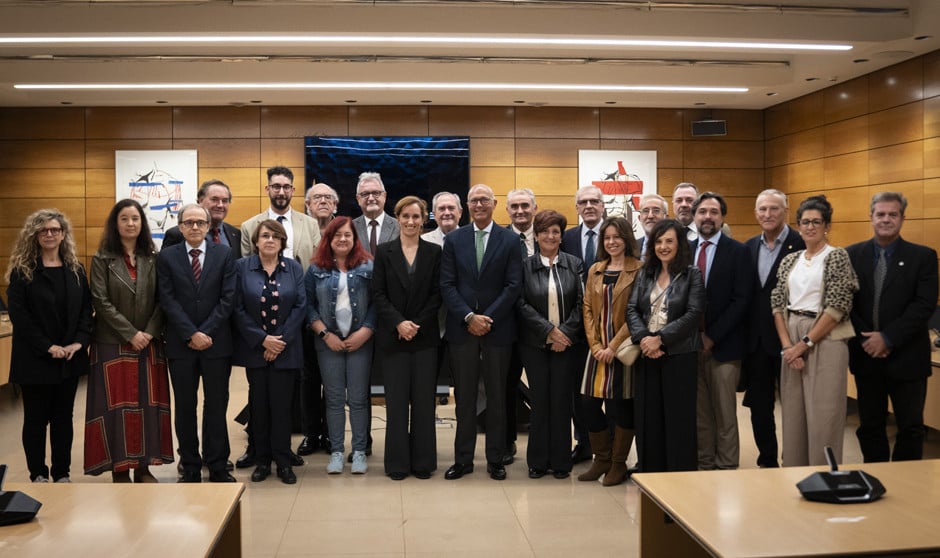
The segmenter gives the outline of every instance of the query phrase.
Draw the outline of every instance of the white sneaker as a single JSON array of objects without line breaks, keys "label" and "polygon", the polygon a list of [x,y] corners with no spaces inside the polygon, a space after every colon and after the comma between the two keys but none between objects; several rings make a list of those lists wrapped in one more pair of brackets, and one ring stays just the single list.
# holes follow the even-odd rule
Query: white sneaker
[{"label": "white sneaker", "polygon": [[46,477],[42,475],[38,475],[31,481],[34,483],[48,483],[49,479]]},{"label": "white sneaker", "polygon": [[353,459],[351,469],[352,474],[363,474],[367,472],[368,468],[365,452],[361,451],[353,451]]},{"label": "white sneaker", "polygon": [[62,477],[55,481],[55,483],[71,483],[70,478],[71,477],[65,476],[67,477]]},{"label": "white sneaker", "polygon": [[326,468],[327,474],[339,474],[343,472],[344,466],[343,452],[332,452],[331,455],[330,460]]}]

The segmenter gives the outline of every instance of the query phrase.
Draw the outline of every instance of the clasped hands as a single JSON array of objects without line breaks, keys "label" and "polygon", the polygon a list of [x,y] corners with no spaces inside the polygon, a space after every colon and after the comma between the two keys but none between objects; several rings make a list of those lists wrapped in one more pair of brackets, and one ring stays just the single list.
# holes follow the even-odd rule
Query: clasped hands
[{"label": "clasped hands", "polygon": [[274,336],[268,334],[262,342],[262,346],[265,350],[264,351],[263,357],[265,361],[270,362],[274,361],[286,347],[286,342],[283,341],[281,335]]},{"label": "clasped hands", "polygon": [[76,342],[63,347],[59,345],[53,345],[48,349],[48,353],[54,358],[63,358],[67,360],[71,360],[72,356],[79,350],[81,349],[81,344]]},{"label": "clasped hands", "polygon": [[467,323],[468,331],[471,334],[477,336],[483,336],[489,333],[492,329],[493,319],[488,316],[480,314],[474,314]]}]

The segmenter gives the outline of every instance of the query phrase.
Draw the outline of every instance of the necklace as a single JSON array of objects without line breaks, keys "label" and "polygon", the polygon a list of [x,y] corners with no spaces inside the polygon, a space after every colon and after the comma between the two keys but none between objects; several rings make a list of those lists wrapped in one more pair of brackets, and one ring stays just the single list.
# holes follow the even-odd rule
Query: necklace
[{"label": "necklace", "polygon": [[804,250],[803,257],[805,261],[805,267],[812,267],[812,260],[820,253],[825,249],[825,245],[823,248],[810,255],[808,250]]}]

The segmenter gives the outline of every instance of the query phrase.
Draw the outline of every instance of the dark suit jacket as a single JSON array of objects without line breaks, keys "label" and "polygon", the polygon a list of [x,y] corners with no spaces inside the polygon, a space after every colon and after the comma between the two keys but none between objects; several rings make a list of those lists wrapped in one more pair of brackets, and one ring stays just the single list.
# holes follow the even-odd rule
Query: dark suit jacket
[{"label": "dark suit jacket", "polygon": [[[232,353],[232,333],[229,319],[232,312],[235,294],[236,276],[232,251],[207,239],[205,259],[199,284],[194,281],[188,249],[188,244],[184,243],[165,248],[159,253],[157,263],[159,298],[167,320],[166,351],[168,358],[176,359],[205,357],[210,358],[230,357]],[[202,352],[188,348],[187,340],[198,331],[206,334],[214,340],[212,346]]]},{"label": "dark suit jacket", "polygon": [[287,346],[272,363],[275,369],[299,369],[303,367],[303,331],[306,313],[306,294],[303,268],[295,259],[281,258],[284,267],[278,269],[276,276],[279,302],[276,312],[277,326],[267,331],[262,328],[261,313],[261,301],[263,282],[267,280],[267,272],[262,268],[259,255],[252,255],[234,262],[237,274],[234,308],[235,337],[236,341],[233,364],[253,368],[261,368],[270,364],[262,358],[265,350],[262,344],[267,335],[280,335]]},{"label": "dark suit jacket", "polygon": [[[59,322],[59,309],[56,303],[53,283],[40,259],[29,283],[15,269],[11,274],[7,295],[9,306],[9,315],[14,328],[13,332],[11,362],[11,381],[21,384],[57,384],[68,378],[87,374],[90,369],[89,357],[87,349],[92,338],[93,321],[92,316],[92,299],[84,267],[79,270],[77,278],[67,267],[63,268],[66,280],[66,307],[64,311],[65,322]],[[66,346],[75,342],[81,343],[82,348],[76,352],[70,360],[54,358],[47,352],[52,345]]]},{"label": "dark suit jacket", "polygon": [[850,317],[857,336],[849,340],[850,368],[855,375],[887,374],[891,379],[910,380],[931,376],[930,344],[927,324],[936,307],[938,292],[938,264],[936,251],[928,247],[911,243],[900,238],[889,263],[882,291],[879,309],[880,330],[893,346],[889,355],[886,359],[871,359],[860,346],[865,339],[861,335],[861,331],[874,331],[872,320],[874,297],[874,274],[875,260],[874,241],[870,240],[851,245],[846,249],[859,280],[859,289],[855,295]]},{"label": "dark suit jacket", "polygon": [[[533,255],[540,255],[540,250],[539,245],[537,240],[534,236],[534,228],[530,228],[530,230],[533,235]],[[523,262],[529,258],[527,251],[527,249],[523,250],[522,246],[522,242],[520,238],[520,250]],[[515,232],[511,224],[506,226],[507,230],[517,237],[519,240],[519,233]]]},{"label": "dark suit jacket", "polygon": [[[438,345],[440,341],[438,313],[441,306],[440,281],[441,248],[430,242],[420,239],[415,261],[415,272],[410,278],[399,238],[377,246],[377,252],[375,256],[372,286],[374,303],[377,311],[377,325],[375,333],[377,347],[392,351],[413,351]],[[409,319],[421,328],[411,341],[400,340],[397,331],[397,324]]]},{"label": "dark suit jacket", "polygon": [[[582,273],[581,272],[582,281],[586,281],[590,265],[583,265],[585,260],[582,248],[581,239],[583,224],[578,225],[569,229],[563,233],[560,248],[561,251],[574,256],[582,261]],[[600,240],[599,238],[595,238],[595,247]]]},{"label": "dark suit jacket", "polygon": [[[241,257],[241,233],[239,229],[224,222],[222,224],[222,231],[232,248],[233,256],[236,260]],[[162,248],[166,248],[174,245],[183,243],[185,240],[177,225],[165,231]],[[207,235],[207,242],[212,243],[211,229]]]},{"label": "dark suit jacket", "polygon": [[[707,279],[703,278],[706,286],[705,333],[714,343],[711,355],[717,360],[723,362],[740,360],[744,357],[747,338],[747,317],[752,298],[755,271],[748,256],[747,248],[741,243],[721,234]],[[693,254],[701,239],[692,243]]]},{"label": "dark suit jacket", "polygon": [[770,294],[777,283],[777,271],[780,263],[787,254],[805,249],[805,244],[797,231],[789,226],[789,231],[773,264],[765,284],[761,285],[759,275],[757,271],[759,252],[761,248],[760,235],[750,238],[746,243],[750,260],[754,271],[753,302],[750,306],[750,311],[748,319],[749,327],[749,340],[747,352],[752,353],[760,348],[770,355],[779,355],[781,347],[775,325],[770,303]]},{"label": "dark suit jacket", "polygon": [[521,292],[522,276],[522,259],[519,238],[509,230],[494,223],[482,262],[481,268],[477,270],[474,225],[470,223],[453,231],[445,237],[440,274],[442,298],[448,311],[445,338],[452,343],[463,343],[469,335],[463,318],[471,312],[488,316],[494,320],[492,330],[482,338],[482,343],[497,346],[511,345],[517,338],[515,304]]}]

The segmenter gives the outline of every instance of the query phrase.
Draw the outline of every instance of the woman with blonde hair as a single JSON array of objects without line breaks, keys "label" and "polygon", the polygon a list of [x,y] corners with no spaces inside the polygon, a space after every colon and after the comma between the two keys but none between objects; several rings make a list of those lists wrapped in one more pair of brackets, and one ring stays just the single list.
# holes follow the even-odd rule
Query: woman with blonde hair
[{"label": "woman with blonde hair", "polygon": [[[73,437],[72,414],[79,376],[89,372],[88,346],[92,335],[92,301],[85,270],[77,258],[69,220],[57,209],[41,209],[28,216],[14,246],[6,276],[9,283],[7,294],[10,318],[14,328],[11,361],[11,380],[20,385],[23,396],[24,419],[22,440],[31,482],[70,482],[71,449]],[[45,461],[47,429],[50,436],[52,470]]]}]

